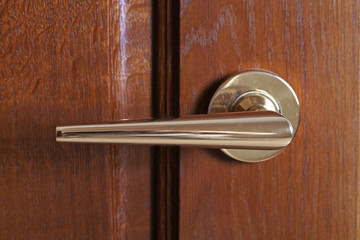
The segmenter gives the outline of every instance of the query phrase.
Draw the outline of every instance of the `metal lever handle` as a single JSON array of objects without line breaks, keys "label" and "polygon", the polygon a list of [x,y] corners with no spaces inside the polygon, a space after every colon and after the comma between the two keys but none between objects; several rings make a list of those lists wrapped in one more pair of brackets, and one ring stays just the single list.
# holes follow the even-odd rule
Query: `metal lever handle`
[{"label": "metal lever handle", "polygon": [[137,122],[125,121],[120,123],[56,127],[56,140],[60,142],[95,143],[108,143],[129,144],[152,145],[172,145],[211,148],[245,149],[268,150],[275,150],[284,148],[291,142],[294,132],[291,123],[283,116],[275,112],[267,111],[262,111],[258,112],[248,112],[217,114],[186,116],[171,120],[161,120]]},{"label": "metal lever handle", "polygon": [[298,128],[300,115],[299,103],[295,93],[289,85],[282,79],[274,74],[264,71],[246,71],[230,76],[227,80],[216,92],[210,102],[207,115],[186,116],[171,120],[153,120],[140,122],[124,121],[120,123],[56,127],[56,140],[60,142],[137,144],[146,145],[172,145],[213,148],[218,148],[234,159],[247,162],[257,162],[269,159],[280,153],[292,140]]}]

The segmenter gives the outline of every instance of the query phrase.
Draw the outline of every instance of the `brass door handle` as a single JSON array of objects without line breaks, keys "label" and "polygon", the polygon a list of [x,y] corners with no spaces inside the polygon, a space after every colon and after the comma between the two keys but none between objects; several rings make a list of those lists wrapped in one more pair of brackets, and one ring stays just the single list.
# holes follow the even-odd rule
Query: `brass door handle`
[{"label": "brass door handle", "polygon": [[[185,116],[171,120],[121,121],[117,123],[67,126],[56,127],[56,142],[95,143],[135,144],[146,145],[172,145],[211,148],[220,148],[230,156],[238,160],[250,162],[256,162],[266,160],[280,153],[292,140],[296,132],[299,120],[299,105],[295,94],[289,85],[277,76],[270,73],[259,71],[249,71],[232,76],[218,89],[210,103],[208,114],[200,115]],[[274,96],[276,92],[281,93],[280,100]],[[264,88],[259,88],[258,82],[262,82]],[[289,119],[288,114],[296,115]]]}]

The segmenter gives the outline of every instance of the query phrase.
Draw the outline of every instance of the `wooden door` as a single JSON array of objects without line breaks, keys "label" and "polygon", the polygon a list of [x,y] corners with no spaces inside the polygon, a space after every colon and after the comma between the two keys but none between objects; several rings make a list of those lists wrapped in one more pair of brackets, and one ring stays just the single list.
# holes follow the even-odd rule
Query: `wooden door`
[{"label": "wooden door", "polygon": [[149,118],[152,114],[152,43],[152,4],[151,0],[115,1],[41,1],[31,0],[27,1],[0,1],[0,191],[0,239],[148,239],[152,238],[153,198],[152,155],[150,147],[133,147],[102,145],[59,144],[55,142],[55,129],[57,125],[87,122],[100,122],[128,118]]},{"label": "wooden door", "polygon": [[[359,118],[359,1],[328,1],[324,0],[274,1],[231,0],[215,1],[192,0],[72,1],[30,1],[0,1],[0,239],[355,239],[359,238]],[[295,139],[282,154],[266,162],[251,164],[232,160],[219,151],[203,149],[55,143],[55,125],[182,115],[205,113],[211,97],[227,75],[246,68],[263,68],[278,74],[291,85],[299,97],[301,109],[301,122]]]},{"label": "wooden door", "polygon": [[314,1],[310,0],[292,1],[254,1],[250,0],[198,1],[187,1],[183,0],[180,9],[180,39],[179,43],[180,77],[179,111],[180,115],[200,113],[205,113],[211,96],[227,75],[239,70],[249,68],[260,68],[270,70],[285,79],[293,88],[299,98],[301,110],[301,122],[295,139],[285,151],[273,159],[262,163],[251,164],[234,161],[218,151],[201,149],[180,149],[179,238],[183,240],[188,239],[359,239],[359,144],[359,1]]}]

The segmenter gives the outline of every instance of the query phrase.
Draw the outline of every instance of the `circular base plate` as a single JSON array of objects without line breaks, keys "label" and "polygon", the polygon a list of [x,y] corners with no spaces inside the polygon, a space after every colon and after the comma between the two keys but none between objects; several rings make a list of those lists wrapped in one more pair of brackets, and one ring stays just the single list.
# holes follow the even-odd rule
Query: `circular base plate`
[{"label": "circular base plate", "polygon": [[[234,103],[240,96],[247,92],[260,91],[264,92],[273,97],[279,107],[278,112],[287,118],[292,125],[295,133],[296,133],[299,124],[300,116],[300,109],[298,100],[295,93],[288,83],[287,83],[277,75],[264,71],[247,71],[238,73],[229,77],[225,83],[220,86],[209,103],[208,113],[223,113],[232,111]],[[226,149],[222,149],[227,155],[237,160],[247,162],[258,162],[267,160],[279,154],[284,149],[276,150],[260,150]]]}]

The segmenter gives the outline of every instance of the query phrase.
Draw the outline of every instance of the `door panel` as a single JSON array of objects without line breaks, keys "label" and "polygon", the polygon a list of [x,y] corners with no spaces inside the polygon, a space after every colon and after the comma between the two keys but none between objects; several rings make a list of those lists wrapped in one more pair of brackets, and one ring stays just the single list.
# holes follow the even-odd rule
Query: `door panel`
[{"label": "door panel", "polygon": [[127,1],[1,1],[0,9],[0,144],[0,239],[150,239],[152,214],[151,205],[151,171],[152,163],[150,147],[130,147],[122,146],[65,144],[55,143],[55,125],[107,121],[125,118],[148,118],[152,115],[151,62],[151,2],[147,0]]},{"label": "door panel", "polygon": [[227,157],[218,150],[180,149],[180,200],[179,225],[180,239],[357,239],[358,227],[359,166],[357,160],[359,152],[358,92],[359,72],[359,1],[249,1],[226,0],[221,1],[181,1],[180,20],[180,115],[206,113],[211,96],[227,75],[246,68],[260,68],[270,70],[288,81],[298,95],[301,108],[301,122],[295,139],[285,151],[275,158],[262,163],[251,164],[238,162]]}]

